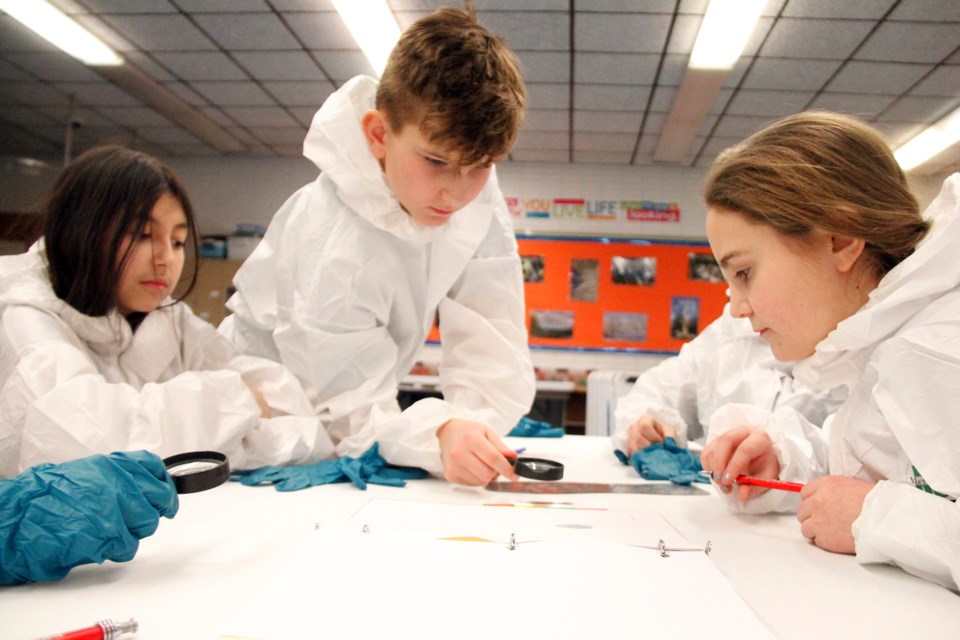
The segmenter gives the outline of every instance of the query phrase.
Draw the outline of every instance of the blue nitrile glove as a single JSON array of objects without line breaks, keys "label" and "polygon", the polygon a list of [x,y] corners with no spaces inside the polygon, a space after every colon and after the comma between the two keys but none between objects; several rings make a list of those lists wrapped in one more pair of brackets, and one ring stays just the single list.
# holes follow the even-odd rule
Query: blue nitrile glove
[{"label": "blue nitrile glove", "polygon": [[59,464],[39,464],[11,479],[0,481],[0,584],[61,580],[75,566],[107,560],[122,562],[132,560],[138,548],[138,540],[156,532],[160,516],[171,518],[177,513],[179,503],[174,484],[160,458],[146,451],[91,456]]},{"label": "blue nitrile glove", "polygon": [[507,435],[515,437],[562,437],[564,434],[564,428],[554,427],[549,423],[541,421],[536,421],[523,416],[517,424]]},{"label": "blue nitrile glove", "polygon": [[278,491],[292,491],[319,485],[352,481],[359,488],[365,490],[368,483],[400,487],[404,486],[407,480],[426,478],[428,473],[420,468],[390,466],[378,451],[378,443],[374,443],[367,451],[358,458],[344,457],[305,465],[277,466],[268,466],[248,471],[237,471],[232,474],[231,479],[250,486],[264,484],[273,484]]},{"label": "blue nitrile glove", "polygon": [[616,450],[615,454],[622,463],[632,465],[641,477],[650,480],[667,480],[676,484],[688,485],[693,482],[710,483],[709,478],[700,474],[702,467],[699,458],[686,449],[676,445],[675,440],[671,437],[666,437],[663,442],[653,443],[642,450],[636,451],[628,458],[622,451]]}]

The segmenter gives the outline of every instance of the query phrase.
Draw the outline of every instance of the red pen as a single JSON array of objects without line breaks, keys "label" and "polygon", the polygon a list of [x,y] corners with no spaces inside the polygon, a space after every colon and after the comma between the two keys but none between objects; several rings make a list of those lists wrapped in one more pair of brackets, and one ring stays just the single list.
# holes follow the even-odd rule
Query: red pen
[{"label": "red pen", "polygon": [[[756,486],[787,491],[800,492],[804,485],[799,483],[758,478],[743,475],[739,475],[733,483],[750,486]],[[713,473],[709,471],[704,470],[699,472],[709,476],[715,480]]]},{"label": "red pen", "polygon": [[139,627],[135,620],[131,619],[124,622],[116,622],[112,620],[106,620],[98,622],[93,626],[39,639],[37,640],[113,640],[117,638],[122,634],[131,633],[135,633]]},{"label": "red pen", "polygon": [[775,480],[763,479],[741,475],[736,478],[734,482],[741,485],[756,486],[787,491],[800,492],[804,485],[799,483],[790,482]]}]

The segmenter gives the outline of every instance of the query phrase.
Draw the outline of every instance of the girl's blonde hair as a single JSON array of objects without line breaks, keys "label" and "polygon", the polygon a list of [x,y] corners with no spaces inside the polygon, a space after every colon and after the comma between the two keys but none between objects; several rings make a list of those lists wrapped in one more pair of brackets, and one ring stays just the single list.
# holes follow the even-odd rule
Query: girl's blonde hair
[{"label": "girl's blonde hair", "polygon": [[912,253],[930,225],[920,217],[918,205],[893,154],[878,132],[854,118],[826,112],[804,112],[778,121],[720,154],[708,173],[703,193],[707,205],[739,212],[755,222],[767,224],[783,234],[801,241],[814,229],[861,239],[867,244],[864,254],[875,272],[881,277]]}]

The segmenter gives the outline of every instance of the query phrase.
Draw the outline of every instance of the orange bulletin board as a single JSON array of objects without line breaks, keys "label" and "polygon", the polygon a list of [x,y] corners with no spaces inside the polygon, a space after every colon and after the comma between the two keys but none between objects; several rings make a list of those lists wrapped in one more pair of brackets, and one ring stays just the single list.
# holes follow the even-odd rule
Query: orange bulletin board
[{"label": "orange bulletin board", "polygon": [[579,238],[518,235],[519,252],[524,263],[527,326],[530,346],[543,348],[674,353],[721,314],[726,301],[726,285],[706,243],[673,241],[600,238]]}]

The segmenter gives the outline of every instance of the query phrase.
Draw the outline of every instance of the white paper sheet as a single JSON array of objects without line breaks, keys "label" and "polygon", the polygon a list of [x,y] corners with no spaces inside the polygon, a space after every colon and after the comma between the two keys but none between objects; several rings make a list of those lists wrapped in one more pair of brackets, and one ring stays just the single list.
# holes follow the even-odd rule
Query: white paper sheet
[{"label": "white paper sheet", "polygon": [[[559,528],[556,523],[578,517],[555,510],[374,501],[358,512],[342,530],[318,530],[222,627],[221,639],[288,640],[306,638],[445,638],[547,637],[551,640],[613,637],[692,638],[716,637],[718,628],[731,630],[739,640],[772,637],[703,552],[677,552],[664,559],[658,552],[603,537],[608,532],[617,536],[621,525],[643,523],[643,518],[624,519],[626,512],[593,512],[593,529]],[[448,534],[498,539],[501,531],[523,525],[513,551],[505,543],[438,540]],[[591,531],[597,536],[566,535],[570,531]],[[527,533],[540,537],[538,542],[523,541]],[[368,524],[369,533],[362,533],[356,525]]]}]

